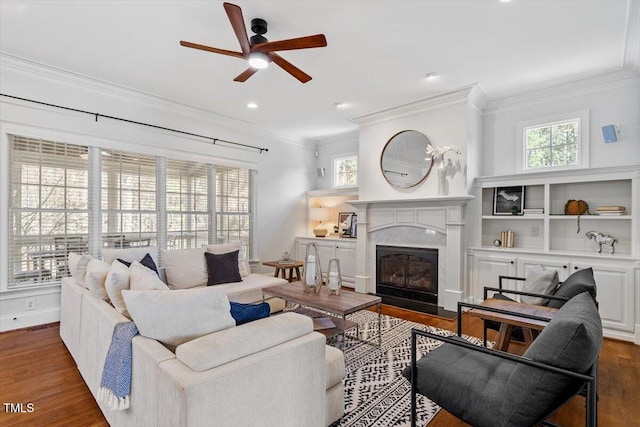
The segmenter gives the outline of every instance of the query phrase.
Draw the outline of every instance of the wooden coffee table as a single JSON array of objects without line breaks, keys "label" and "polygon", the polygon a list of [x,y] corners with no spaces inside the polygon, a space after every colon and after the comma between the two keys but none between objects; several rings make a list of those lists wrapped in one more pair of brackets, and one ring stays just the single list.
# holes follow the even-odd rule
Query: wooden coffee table
[{"label": "wooden coffee table", "polygon": [[[519,326],[522,328],[526,346],[530,345],[533,340],[554,316],[558,309],[545,306],[525,304],[520,302],[493,298],[490,298],[483,301],[479,306],[507,310],[515,314],[506,314],[488,311],[480,308],[474,308],[469,311],[470,316],[501,323],[496,348],[502,351],[507,351],[510,343],[512,333],[515,326]],[[519,314],[536,316],[547,320],[538,320],[521,316]]]},{"label": "wooden coffee table", "polygon": [[[339,295],[329,295],[325,287],[318,293],[306,293],[300,283],[290,284],[272,286],[263,288],[263,296],[274,296],[299,305],[307,309],[311,309],[311,313],[307,310],[301,310],[302,314],[306,314],[315,317],[330,317],[334,322],[336,328],[317,330],[328,338],[338,335],[342,335],[342,343],[345,343],[345,332],[349,329],[356,328],[356,337],[350,337],[372,344],[376,344],[359,338],[359,324],[345,318],[351,314],[377,305],[378,321],[378,348],[381,344],[381,298],[377,296],[342,290]],[[331,313],[329,315],[320,312]]]}]

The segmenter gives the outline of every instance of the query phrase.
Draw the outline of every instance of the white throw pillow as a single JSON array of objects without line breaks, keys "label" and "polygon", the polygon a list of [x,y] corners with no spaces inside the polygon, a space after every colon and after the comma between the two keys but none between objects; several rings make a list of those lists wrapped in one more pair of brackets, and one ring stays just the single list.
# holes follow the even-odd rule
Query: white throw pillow
[{"label": "white throw pillow", "polygon": [[110,264],[118,258],[130,262],[139,261],[148,253],[150,254],[155,264],[158,265],[158,246],[149,246],[147,247],[121,248],[114,248],[102,249],[102,256],[103,260]]},{"label": "white throw pillow", "polygon": [[172,289],[186,289],[201,286],[206,286],[207,282],[207,268],[204,253],[206,248],[193,248],[195,249],[175,250],[166,250],[162,249],[162,264],[165,269],[168,286]]},{"label": "white throw pillow", "polygon": [[[530,272],[525,281],[522,290],[525,292],[547,295],[551,293],[558,286],[559,282],[558,272],[555,270],[547,270],[540,266]],[[521,295],[520,300],[522,303],[538,305],[546,305],[549,300],[544,298]]]},{"label": "white throw pillow", "polygon": [[111,265],[105,283],[106,290],[109,297],[114,308],[124,315],[130,318],[129,314],[122,295],[122,291],[129,289],[130,281],[130,275],[129,268],[125,265],[118,261],[114,261]]},{"label": "white throw pillow", "polygon": [[218,255],[236,251],[239,250],[238,262],[239,270],[241,277],[245,277],[251,274],[250,265],[248,260],[244,257],[242,249],[241,242],[233,242],[221,244],[212,245],[208,245],[206,248],[208,253],[218,254]]},{"label": "white throw pillow", "polygon": [[106,290],[105,284],[107,276],[111,266],[106,262],[93,258],[88,263],[86,268],[85,283],[87,287],[95,297],[108,301],[109,297]]},{"label": "white throw pillow", "polygon": [[88,287],[85,282],[85,277],[88,263],[93,257],[88,254],[79,254],[71,251],[68,255],[68,268],[71,275],[75,278],[76,283],[84,287]]},{"label": "white throw pillow", "polygon": [[169,290],[166,284],[162,282],[157,273],[143,265],[137,261],[133,261],[129,268],[130,276],[130,283],[129,290]]},{"label": "white throw pillow", "polygon": [[226,295],[226,285],[205,288],[167,291],[146,291],[124,290],[123,294],[127,308],[141,335],[158,340],[174,351],[177,346],[183,343],[208,334],[235,326],[235,321],[230,313],[230,304]]}]

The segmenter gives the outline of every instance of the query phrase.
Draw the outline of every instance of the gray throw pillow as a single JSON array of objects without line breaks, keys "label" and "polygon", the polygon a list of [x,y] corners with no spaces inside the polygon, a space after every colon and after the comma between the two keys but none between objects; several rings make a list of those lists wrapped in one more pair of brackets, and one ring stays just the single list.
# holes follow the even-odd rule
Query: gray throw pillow
[{"label": "gray throw pillow", "polygon": [[[522,291],[545,295],[552,294],[555,290],[559,283],[558,274],[556,270],[547,270],[541,267],[530,272],[523,285]],[[536,297],[521,295],[520,300],[522,303],[538,305],[546,305],[549,300],[540,297]]]},{"label": "gray throw pillow", "polygon": [[[585,374],[597,360],[602,344],[602,323],[593,299],[585,292],[569,300],[557,313],[527,350],[523,356],[542,363]],[[573,380],[566,376],[525,365],[520,363],[512,373],[506,386],[498,425],[531,425],[540,421],[539,417],[549,413],[561,405],[571,396],[581,390],[582,382]]]},{"label": "gray throw pillow", "polygon": [[[596,285],[592,268],[587,268],[577,271],[570,276],[555,290],[554,296],[563,297],[570,299],[583,292],[587,291],[595,301],[596,295]],[[549,300],[548,307],[558,308],[562,307],[565,302],[561,300]]]}]

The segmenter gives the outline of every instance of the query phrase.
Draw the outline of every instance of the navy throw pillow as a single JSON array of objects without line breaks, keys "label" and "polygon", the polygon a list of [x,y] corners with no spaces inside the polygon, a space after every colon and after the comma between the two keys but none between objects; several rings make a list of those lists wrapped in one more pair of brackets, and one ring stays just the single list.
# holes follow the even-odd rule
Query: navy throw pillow
[{"label": "navy throw pillow", "polygon": [[236,282],[241,282],[242,280],[239,270],[238,260],[239,250],[223,254],[216,254],[205,252],[208,276],[207,286]]},{"label": "navy throw pillow", "polygon": [[[140,264],[154,271],[158,274],[158,270],[156,265],[153,259],[149,253],[148,253],[140,260]],[[118,258],[117,260],[128,267],[133,263],[122,259]]]},{"label": "navy throw pillow", "polygon": [[230,312],[232,316],[236,321],[237,326],[256,320],[270,316],[270,308],[269,304],[265,302],[256,304],[246,304],[234,302],[230,302],[231,308]]}]

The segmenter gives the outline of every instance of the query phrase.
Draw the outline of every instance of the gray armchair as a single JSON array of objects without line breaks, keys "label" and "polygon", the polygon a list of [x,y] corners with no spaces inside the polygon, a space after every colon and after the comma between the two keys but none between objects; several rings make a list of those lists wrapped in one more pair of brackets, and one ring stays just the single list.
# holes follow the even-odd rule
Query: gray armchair
[{"label": "gray armchair", "polygon": [[[415,426],[416,393],[422,394],[455,416],[477,427],[518,427],[535,425],[542,422],[557,409],[586,386],[586,426],[597,426],[597,362],[602,343],[602,324],[596,305],[588,293],[584,292],[566,302],[523,355],[519,356],[473,345],[459,337],[443,337],[419,330],[412,330],[412,362],[402,373],[412,383],[412,426]],[[446,342],[417,361],[416,347],[418,335]]]}]

